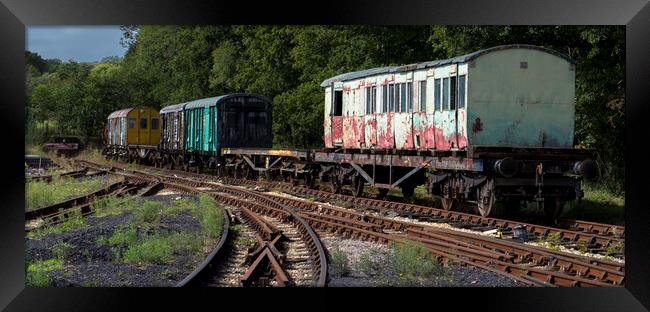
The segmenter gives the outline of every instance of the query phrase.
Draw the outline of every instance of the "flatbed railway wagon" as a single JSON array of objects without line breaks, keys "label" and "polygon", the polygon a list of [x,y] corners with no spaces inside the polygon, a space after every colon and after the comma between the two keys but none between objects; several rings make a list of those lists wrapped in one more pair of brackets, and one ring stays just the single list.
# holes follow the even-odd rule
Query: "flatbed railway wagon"
[{"label": "flatbed railway wagon", "polygon": [[105,144],[102,152],[108,158],[118,159],[129,162],[147,160],[151,161],[158,157],[158,145],[160,138],[160,116],[157,110],[149,107],[135,107],[115,111],[108,116],[105,131]]}]

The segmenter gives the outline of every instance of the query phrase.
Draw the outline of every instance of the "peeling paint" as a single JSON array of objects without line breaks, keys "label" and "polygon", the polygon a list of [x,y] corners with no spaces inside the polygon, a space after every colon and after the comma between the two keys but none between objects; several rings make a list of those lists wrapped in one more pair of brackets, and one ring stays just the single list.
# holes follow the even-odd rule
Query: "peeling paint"
[{"label": "peeling paint", "polygon": [[393,121],[393,117],[394,113],[385,113],[383,114],[378,114],[376,118],[377,123],[378,143],[378,147],[384,149],[389,149],[394,148],[394,144]]},{"label": "peeling paint", "polygon": [[364,145],[366,148],[377,147],[378,144],[377,139],[377,128],[376,113],[371,115],[367,115],[364,117],[365,121],[365,130],[364,128],[365,136],[365,143]]},{"label": "peeling paint", "polygon": [[412,117],[412,113],[394,113],[394,135],[395,147],[398,149],[413,149],[413,140]]},{"label": "peeling paint", "polygon": [[364,125],[364,121],[363,117],[351,116],[347,116],[343,118],[343,148],[361,148],[365,140]]},{"label": "peeling paint", "polygon": [[342,145],[343,141],[343,116],[333,116],[332,119],[332,124],[331,137],[332,145]]}]

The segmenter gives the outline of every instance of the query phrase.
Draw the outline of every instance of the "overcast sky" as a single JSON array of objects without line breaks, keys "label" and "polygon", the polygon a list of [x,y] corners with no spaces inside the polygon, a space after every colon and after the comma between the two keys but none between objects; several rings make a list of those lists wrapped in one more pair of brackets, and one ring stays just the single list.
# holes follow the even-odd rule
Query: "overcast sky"
[{"label": "overcast sky", "polygon": [[42,58],[47,59],[57,58],[66,61],[73,59],[79,62],[92,62],[99,61],[105,57],[112,56],[118,56],[122,57],[127,50],[118,43],[122,35],[118,25],[113,26],[33,26],[27,27],[27,50],[38,53]]}]

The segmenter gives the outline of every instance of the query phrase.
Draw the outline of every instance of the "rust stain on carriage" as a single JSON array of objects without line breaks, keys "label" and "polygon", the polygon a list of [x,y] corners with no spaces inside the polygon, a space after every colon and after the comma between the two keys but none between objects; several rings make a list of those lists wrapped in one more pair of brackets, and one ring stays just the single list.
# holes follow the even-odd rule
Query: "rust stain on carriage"
[{"label": "rust stain on carriage", "polygon": [[346,148],[361,148],[365,140],[364,126],[365,122],[364,123],[363,117],[353,116],[343,117],[343,146]]},{"label": "rust stain on carriage", "polygon": [[475,134],[483,130],[482,124],[480,119],[481,118],[477,117],[474,122],[472,127],[472,131],[474,135]]}]

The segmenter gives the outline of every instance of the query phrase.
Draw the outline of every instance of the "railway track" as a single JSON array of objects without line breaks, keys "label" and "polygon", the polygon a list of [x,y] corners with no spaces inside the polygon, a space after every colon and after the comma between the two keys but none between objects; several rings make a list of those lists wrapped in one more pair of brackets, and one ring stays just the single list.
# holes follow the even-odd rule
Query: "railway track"
[{"label": "railway track", "polygon": [[[184,193],[201,193],[208,194],[220,202],[241,211],[249,225],[257,231],[256,239],[257,250],[251,251],[250,266],[241,278],[242,286],[326,286],[327,263],[324,250],[316,234],[306,222],[289,208],[278,203],[266,203],[262,204],[239,197],[213,189],[205,185],[201,190],[187,180],[158,177],[144,172],[133,171],[125,172],[112,168],[108,172],[128,177],[150,181],[156,181],[157,187],[171,189]],[[197,284],[199,280],[210,280],[210,276],[216,274],[208,272],[197,272],[195,276],[204,275],[199,278],[189,280],[185,284]]]},{"label": "railway track", "polygon": [[410,223],[377,216],[373,216],[327,205],[322,205],[303,200],[269,194],[259,195],[302,210],[298,213],[314,227],[332,231],[343,236],[353,238],[372,239],[385,243],[393,241],[415,240],[423,242],[436,254],[448,260],[460,257],[484,262],[481,267],[489,266],[498,267],[508,273],[530,276],[538,283],[562,286],[624,286],[624,264],[588,258],[572,254],[559,252],[550,252],[543,248],[456,231]]},{"label": "railway track", "polygon": [[307,200],[251,191],[233,187],[221,185],[192,176],[179,175],[173,172],[173,175],[161,175],[162,180],[188,184],[192,187],[209,188],[215,191],[242,197],[254,198],[258,202],[273,205],[282,204],[299,210],[298,215],[315,228],[332,232],[345,237],[372,240],[384,243],[413,240],[422,242],[437,257],[444,262],[454,262],[478,267],[505,275],[527,285],[536,286],[624,286],[624,264],[589,258],[561,252],[552,252],[546,249],[514,242],[406,222],[314,202]]},{"label": "railway track", "polygon": [[[555,237],[560,244],[568,248],[583,246],[592,253],[604,254],[610,246],[623,249],[625,240],[622,233],[619,238],[618,234],[624,232],[624,227],[576,220],[564,220],[563,222],[568,228],[559,228],[517,221],[496,218],[484,217],[477,215],[402,202],[390,201],[334,193],[293,185],[289,183],[273,181],[255,181],[226,177],[222,177],[156,168],[157,174],[187,177],[206,182],[218,180],[225,184],[236,185],[259,186],[271,189],[277,189],[293,195],[311,197],[321,201],[340,201],[354,204],[358,207],[382,212],[393,211],[404,217],[412,218],[434,222],[448,223],[455,227],[481,229],[497,229],[511,234],[515,226],[524,226],[528,236],[535,240],[542,241],[549,237]],[[81,161],[82,164],[93,165],[89,162]]]}]

